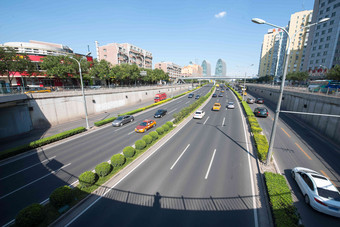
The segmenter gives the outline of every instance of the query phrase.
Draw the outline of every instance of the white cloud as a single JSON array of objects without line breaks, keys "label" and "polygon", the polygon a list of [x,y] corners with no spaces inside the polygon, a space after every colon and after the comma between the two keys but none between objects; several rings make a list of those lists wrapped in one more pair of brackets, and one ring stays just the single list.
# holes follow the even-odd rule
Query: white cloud
[{"label": "white cloud", "polygon": [[224,11],[222,12],[221,12],[215,15],[215,18],[223,18],[226,14],[226,12]]}]

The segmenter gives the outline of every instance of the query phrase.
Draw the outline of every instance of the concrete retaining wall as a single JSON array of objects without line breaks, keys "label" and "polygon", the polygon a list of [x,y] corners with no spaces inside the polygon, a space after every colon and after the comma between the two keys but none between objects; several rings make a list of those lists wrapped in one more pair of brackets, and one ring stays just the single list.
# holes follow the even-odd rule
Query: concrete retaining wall
[{"label": "concrete retaining wall", "polygon": [[[336,115],[340,115],[340,98],[320,95],[315,94],[311,93],[307,93],[290,91],[284,91],[283,98],[281,105],[281,110],[286,110],[299,112],[316,113]],[[330,117],[310,115],[306,115],[296,114],[297,118],[298,117],[316,129],[317,131],[338,143],[340,143],[340,117]],[[248,90],[253,93],[255,93],[258,97],[262,97],[272,102],[277,103],[279,95],[279,89],[254,85],[248,85]]]},{"label": "concrete retaining wall", "polygon": [[[84,108],[83,99],[80,94],[74,95],[67,95],[63,96],[59,94],[54,97],[44,97],[40,94],[29,100],[28,106],[32,107],[30,112],[33,126],[33,128],[43,128],[47,126],[54,125],[78,119],[84,117]],[[86,94],[86,100],[88,115],[98,114],[107,111],[111,111],[117,108],[124,106],[132,105],[144,102],[148,102],[152,101],[157,93],[163,92],[167,93],[168,98],[173,94],[175,95],[189,90],[192,86],[188,85],[181,85],[183,86],[163,87],[156,87],[145,90],[128,90],[122,93],[118,92],[113,93],[108,90],[105,94],[101,92],[100,94]]]}]

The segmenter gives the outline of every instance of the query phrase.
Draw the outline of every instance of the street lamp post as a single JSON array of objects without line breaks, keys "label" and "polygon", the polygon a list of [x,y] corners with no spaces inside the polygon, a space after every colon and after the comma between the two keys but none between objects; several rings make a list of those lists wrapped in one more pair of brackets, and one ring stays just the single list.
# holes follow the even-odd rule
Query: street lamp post
[{"label": "street lamp post", "polygon": [[[87,129],[91,128],[89,126],[88,116],[87,109],[86,100],[85,98],[84,89],[82,75],[80,62],[76,59],[71,56],[69,57],[74,60],[78,63],[80,76],[81,86],[82,93],[84,106],[85,113],[86,125],[86,129]],[[87,55],[89,55],[88,53]]]},{"label": "street lamp post", "polygon": [[[281,83],[279,97],[275,113],[270,139],[267,157],[266,165],[270,165],[270,160],[272,153],[273,146],[275,138],[277,123],[279,115],[282,98],[286,75],[287,73],[288,64],[290,52],[290,46],[291,38],[287,30],[283,27],[278,26],[267,22],[261,19],[257,18],[252,18],[252,22],[259,24],[266,24],[270,26],[282,29],[287,35],[288,37],[288,42],[284,68],[283,77]],[[329,18],[326,18],[322,19],[318,22],[311,24],[301,29],[295,33],[294,33],[292,37],[294,38],[297,33],[306,28],[308,28],[317,24],[325,22],[329,20]]]}]

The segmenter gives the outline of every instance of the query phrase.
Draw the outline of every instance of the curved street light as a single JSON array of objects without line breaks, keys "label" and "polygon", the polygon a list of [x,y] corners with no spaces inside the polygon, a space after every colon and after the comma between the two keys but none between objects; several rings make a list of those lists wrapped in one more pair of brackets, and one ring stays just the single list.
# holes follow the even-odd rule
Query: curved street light
[{"label": "curved street light", "polygon": [[[282,29],[287,35],[288,37],[288,42],[286,55],[285,59],[285,63],[283,75],[280,88],[279,98],[276,109],[270,139],[267,157],[266,165],[269,165],[272,154],[273,146],[275,138],[276,131],[278,118],[279,116],[280,109],[283,93],[284,86],[287,72],[289,56],[290,54],[290,43],[292,39],[291,38],[287,30],[283,27],[279,26],[269,23],[262,19],[257,18],[253,18],[251,21],[257,24],[266,24],[270,26]],[[296,34],[300,32],[302,30],[308,28],[317,24],[325,22],[329,20],[331,18],[324,18],[319,21],[315,23],[307,25],[296,32],[292,35],[292,38],[294,38]]]}]

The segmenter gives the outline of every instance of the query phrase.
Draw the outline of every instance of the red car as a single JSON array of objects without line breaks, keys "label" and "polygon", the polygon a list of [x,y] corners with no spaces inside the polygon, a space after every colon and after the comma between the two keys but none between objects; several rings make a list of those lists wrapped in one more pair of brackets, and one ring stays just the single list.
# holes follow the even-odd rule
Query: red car
[{"label": "red car", "polygon": [[152,120],[145,120],[135,128],[135,132],[142,132],[142,133],[155,126],[156,126],[156,121]]}]

